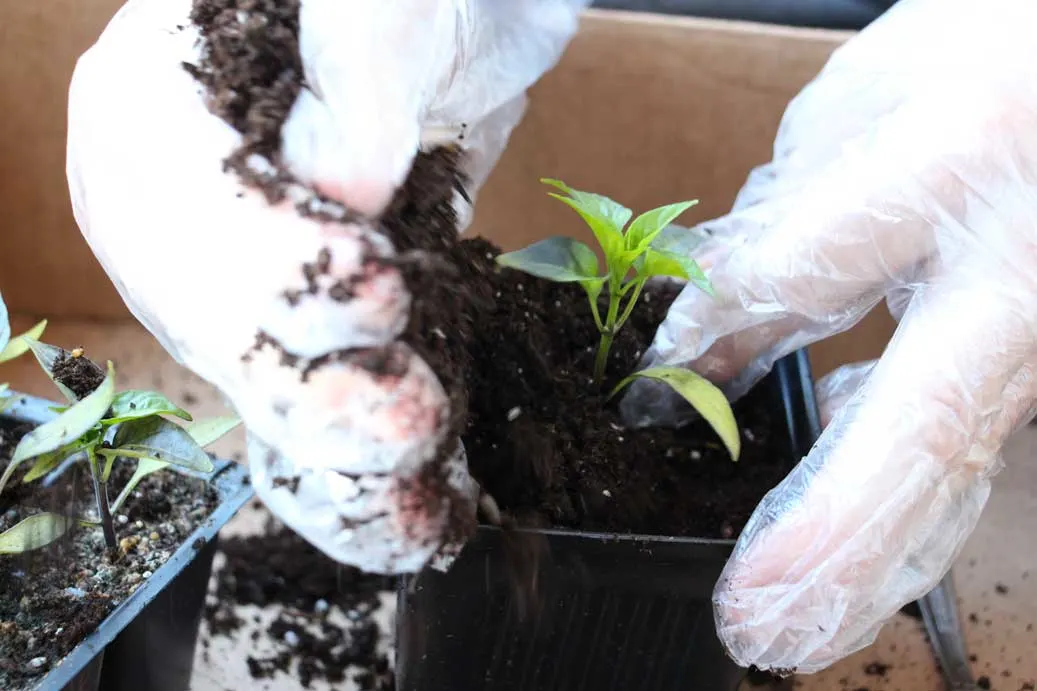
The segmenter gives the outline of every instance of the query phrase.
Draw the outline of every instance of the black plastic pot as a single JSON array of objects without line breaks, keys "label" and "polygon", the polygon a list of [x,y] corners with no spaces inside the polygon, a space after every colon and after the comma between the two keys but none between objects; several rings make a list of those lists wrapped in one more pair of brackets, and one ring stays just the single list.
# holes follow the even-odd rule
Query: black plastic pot
[{"label": "black plastic pot", "polygon": [[[546,553],[524,565],[536,570],[537,595],[535,603],[519,602],[514,584],[515,562],[509,563],[504,544],[506,533],[483,525],[446,574],[428,569],[401,582],[397,631],[397,691],[729,691],[787,687],[791,680],[758,679],[729,659],[716,636],[711,598],[713,589],[735,541],[646,536],[605,535],[558,530],[530,531],[543,537]],[[821,432],[809,363],[804,351],[784,358],[761,385],[772,388],[775,405],[786,412],[790,467],[807,452]]]},{"label": "black plastic pot", "polygon": [[[217,543],[218,532],[254,494],[244,467],[228,461],[217,461],[215,470],[206,477],[220,495],[220,504],[163,565],[109,615],[93,632],[37,682],[36,691],[189,691],[195,646]],[[55,403],[14,393],[16,402],[4,412],[3,417],[36,424],[44,423],[55,415],[47,408]]]}]

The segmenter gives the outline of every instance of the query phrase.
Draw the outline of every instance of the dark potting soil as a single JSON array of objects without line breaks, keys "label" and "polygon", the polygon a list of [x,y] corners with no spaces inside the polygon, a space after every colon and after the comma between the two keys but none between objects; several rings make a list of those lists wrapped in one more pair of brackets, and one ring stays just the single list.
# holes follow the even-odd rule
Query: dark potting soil
[{"label": "dark potting soil", "polygon": [[[208,516],[218,503],[218,494],[204,483],[172,472],[159,472],[144,478],[113,523],[120,546],[115,557],[108,554],[101,528],[75,528],[47,548],[25,554],[0,556],[0,690],[15,691],[33,688],[45,674],[68,654],[175,552],[187,536]],[[40,480],[27,485],[20,480],[28,468],[17,470],[0,498],[0,532],[28,517],[46,510],[74,516],[91,516],[95,506],[89,472],[78,464],[64,473],[58,481],[45,488]],[[0,459],[9,459],[19,439],[33,427],[0,420]],[[136,464],[120,460],[115,464],[108,486],[112,500],[131,477]],[[60,380],[72,389],[74,379]]]},{"label": "dark potting soil", "polygon": [[[588,380],[598,335],[580,287],[553,284],[496,266],[497,248],[481,239],[459,239],[453,201],[463,185],[460,151],[446,146],[417,156],[410,175],[379,223],[398,251],[397,266],[414,296],[408,327],[401,340],[420,353],[438,375],[451,401],[447,424],[450,439],[463,438],[472,473],[512,522],[593,530],[729,538],[738,533],[763,495],[786,475],[792,463],[767,392],[754,391],[734,407],[744,436],[741,461],[732,463],[714,433],[702,423],[679,429],[625,430],[617,411]],[[248,184],[270,193],[291,179],[280,160],[279,135],[297,90],[303,87],[298,45],[298,0],[196,0],[192,20],[201,33],[200,62],[186,67],[205,86],[209,109],[243,134],[242,148],[226,163]],[[642,304],[616,340],[609,363],[613,381],[634,369],[677,292],[671,285],[645,289]],[[265,156],[278,173],[262,177],[240,165],[254,152]],[[392,362],[390,347],[380,359],[364,353],[369,362]],[[471,525],[458,524],[457,531],[471,530]]]},{"label": "dark potting soil", "polygon": [[[255,645],[247,661],[251,677],[264,680],[280,674],[292,675],[307,689],[317,680],[335,686],[350,678],[361,691],[393,691],[394,677],[387,654],[378,644],[383,635],[376,617],[382,605],[378,596],[392,592],[393,584],[390,578],[370,575],[334,562],[289,530],[279,527],[263,535],[225,538],[220,544],[215,582],[206,607],[206,623],[201,644],[207,648],[212,638],[247,635],[253,642],[261,637],[274,650],[262,654]],[[275,614],[271,622],[245,621],[238,617],[239,607],[253,604]]]}]

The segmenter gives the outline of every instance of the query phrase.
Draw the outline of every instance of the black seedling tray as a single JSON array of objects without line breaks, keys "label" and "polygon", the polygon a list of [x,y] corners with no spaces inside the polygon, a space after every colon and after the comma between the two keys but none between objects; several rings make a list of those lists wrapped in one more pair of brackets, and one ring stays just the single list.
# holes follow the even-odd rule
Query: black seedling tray
[{"label": "black seedling tray", "polygon": [[[220,504],[163,565],[109,615],[98,627],[37,683],[37,691],[189,691],[196,642],[217,543],[218,532],[254,494],[245,468],[230,461],[217,461],[210,475],[188,473],[208,480],[220,495]],[[1,417],[40,425],[55,416],[49,407],[57,404],[48,401],[14,393],[15,401]]]},{"label": "black seedling tray", "polygon": [[[508,563],[507,534],[494,527],[482,526],[447,574],[429,569],[401,581],[397,635],[397,690],[402,691],[738,691],[755,688],[787,688],[790,683],[750,674],[728,658],[715,632],[712,593],[735,541],[584,533],[562,530],[527,531],[542,536],[546,551],[522,565],[536,570],[536,605],[523,601],[514,585],[516,563]],[[821,430],[810,369],[805,350],[784,358],[760,385],[770,387],[787,423],[790,464],[808,453]]]}]

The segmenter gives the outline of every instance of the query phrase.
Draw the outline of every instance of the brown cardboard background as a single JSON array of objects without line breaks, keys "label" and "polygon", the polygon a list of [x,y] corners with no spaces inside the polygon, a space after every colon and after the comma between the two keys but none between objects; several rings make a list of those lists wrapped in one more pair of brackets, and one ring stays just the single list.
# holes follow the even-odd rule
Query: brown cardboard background
[{"label": "brown cardboard background", "polygon": [[126,317],[127,312],[76,229],[72,216],[65,174],[67,90],[76,59],[90,46],[122,2],[118,0],[35,0],[30,2],[0,1],[0,288],[11,309],[56,316]]},{"label": "brown cardboard background", "polygon": [[[819,70],[833,49],[849,35],[844,33],[591,10],[560,65],[532,90],[531,108],[479,199],[474,230],[511,249],[548,234],[580,232],[570,212],[546,197],[538,177],[557,176],[576,186],[613,196],[637,210],[680,199],[699,198],[702,203],[682,220],[690,223],[724,213],[751,167],[769,158],[773,136],[788,100]],[[89,46],[121,3],[116,0],[41,0],[35,3],[0,2],[0,255],[0,288],[13,311],[60,317],[126,319],[128,313],[81,238],[72,219],[64,171],[67,85],[77,56]],[[815,363],[824,372],[835,362],[877,355],[890,330],[888,314],[871,317],[867,327],[816,348]]]}]

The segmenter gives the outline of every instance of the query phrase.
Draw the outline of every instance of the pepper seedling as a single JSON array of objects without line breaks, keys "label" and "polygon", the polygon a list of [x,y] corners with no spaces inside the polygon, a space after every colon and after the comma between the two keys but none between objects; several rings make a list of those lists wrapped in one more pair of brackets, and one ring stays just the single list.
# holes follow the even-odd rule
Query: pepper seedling
[{"label": "pepper seedling", "polygon": [[[25,519],[0,535],[0,554],[23,552],[43,547],[58,539],[74,524],[101,527],[108,548],[114,551],[117,547],[112,515],[120,510],[138,484],[151,473],[173,466],[201,473],[211,473],[214,467],[204,448],[235,428],[241,421],[233,416],[195,422],[190,414],[159,393],[135,390],[115,392],[115,368],[109,361],[106,371],[85,357],[80,349],[69,351],[26,337],[26,347],[33,352],[44,371],[68,400],[69,406],[54,406],[55,418],[35,428],[20,440],[0,480],[1,493],[17,468],[29,460],[33,463],[21,482],[29,483],[47,475],[67,461],[85,460],[89,468],[99,521],[50,513],[35,514]],[[137,461],[135,471],[113,503],[108,501],[108,484],[113,466],[118,458]],[[88,382],[90,390],[80,397],[66,378],[71,370],[79,383]],[[181,425],[170,421],[166,416],[180,419],[191,424]]]},{"label": "pepper seedling", "polygon": [[[551,237],[516,251],[499,255],[497,263],[549,281],[577,283],[584,289],[589,300],[591,313],[600,335],[593,371],[594,382],[600,386],[604,383],[609,354],[616,335],[630,317],[647,282],[654,277],[671,277],[690,282],[712,297],[714,290],[707,276],[690,254],[700,238],[692,231],[671,225],[679,216],[696,204],[697,200],[674,203],[647,211],[631,221],[632,211],[608,197],[573,189],[560,180],[545,178],[540,181],[556,189],[549,195],[574,209],[589,227],[597,241],[605,264],[602,270],[597,253],[586,244],[570,237]],[[631,374],[620,381],[609,394],[610,399],[638,378],[653,379],[667,384],[693,406],[720,436],[734,461],[740,454],[740,436],[731,406],[722,391],[706,379],[689,370],[673,367],[652,367]],[[606,289],[608,301],[604,316],[599,306],[599,298]]]}]

